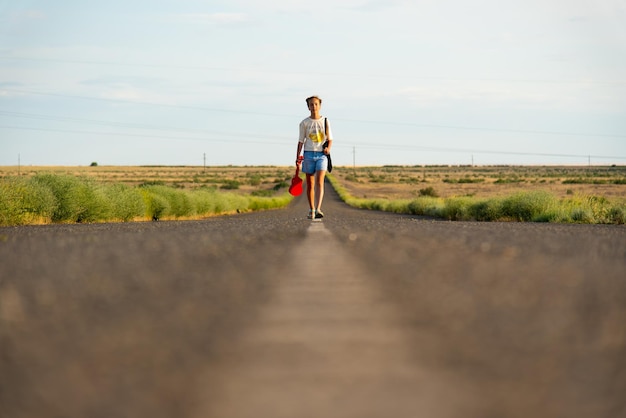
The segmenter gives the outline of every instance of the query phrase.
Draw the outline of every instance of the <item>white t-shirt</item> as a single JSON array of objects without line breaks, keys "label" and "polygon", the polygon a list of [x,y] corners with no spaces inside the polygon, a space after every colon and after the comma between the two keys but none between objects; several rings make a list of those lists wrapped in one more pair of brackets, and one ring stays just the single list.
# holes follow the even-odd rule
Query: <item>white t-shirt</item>
[{"label": "white t-shirt", "polygon": [[315,119],[308,117],[301,122],[299,126],[299,142],[304,144],[304,151],[312,151],[323,152],[323,144],[327,138],[332,140],[332,133],[329,121],[328,123],[328,131],[325,136],[325,122],[326,118],[322,117]]}]

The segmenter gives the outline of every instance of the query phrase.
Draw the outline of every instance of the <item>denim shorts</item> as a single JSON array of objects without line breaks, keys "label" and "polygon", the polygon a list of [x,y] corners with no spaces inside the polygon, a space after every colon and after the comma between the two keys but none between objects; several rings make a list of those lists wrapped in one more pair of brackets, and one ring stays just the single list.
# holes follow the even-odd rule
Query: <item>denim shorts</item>
[{"label": "denim shorts", "polygon": [[306,174],[313,174],[317,171],[327,171],[328,163],[327,157],[323,152],[305,151],[304,154],[304,158],[302,166],[302,171]]}]

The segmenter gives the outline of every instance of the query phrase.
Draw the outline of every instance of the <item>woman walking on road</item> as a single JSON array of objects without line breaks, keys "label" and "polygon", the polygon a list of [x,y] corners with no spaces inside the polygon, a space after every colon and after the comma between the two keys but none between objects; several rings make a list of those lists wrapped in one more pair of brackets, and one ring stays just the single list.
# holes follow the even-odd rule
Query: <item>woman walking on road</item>
[{"label": "woman walking on road", "polygon": [[328,161],[332,144],[332,134],[328,120],[320,115],[322,100],[316,96],[311,96],[306,99],[307,106],[310,112],[310,116],[303,120],[299,126],[299,139],[297,149],[296,165],[301,164],[300,155],[304,149],[304,159],[302,162],[302,171],[306,174],[307,194],[310,210],[308,216],[309,219],[321,219],[324,215],[321,209],[324,193],[324,183],[326,172],[328,169]]}]

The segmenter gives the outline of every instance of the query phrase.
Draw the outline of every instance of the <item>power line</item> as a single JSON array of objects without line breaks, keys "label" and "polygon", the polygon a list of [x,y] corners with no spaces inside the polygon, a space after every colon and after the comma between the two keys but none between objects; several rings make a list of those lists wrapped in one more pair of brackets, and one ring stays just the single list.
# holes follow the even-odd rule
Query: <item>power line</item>
[{"label": "power line", "polygon": [[424,128],[449,129],[458,130],[489,132],[516,133],[521,134],[567,136],[592,137],[615,138],[626,138],[626,134],[609,134],[587,133],[580,133],[557,131],[528,130],[522,129],[493,128],[489,127],[475,127],[456,125],[426,124],[407,122],[376,121],[345,119],[334,119],[346,121],[362,124],[365,123],[401,126],[408,126]]},{"label": "power line", "polygon": [[31,90],[7,88],[3,86],[2,90],[11,92],[46,96],[95,101],[129,104],[182,109],[229,113],[242,114],[247,114],[260,116],[283,117],[287,117],[292,118],[297,117],[292,115],[277,114],[249,111],[214,108],[186,105],[176,105],[165,103],[144,102],[120,99],[102,98],[86,96],[61,94],[57,93],[43,92]]},{"label": "power line", "polygon": [[391,144],[381,145],[376,145],[360,144],[358,148],[365,148],[386,149],[390,148],[405,149],[417,149],[422,151],[431,152],[481,154],[508,155],[529,156],[557,157],[562,158],[581,158],[586,159],[590,158],[599,159],[611,159],[626,160],[626,156],[609,156],[584,154],[570,154],[548,153],[517,151],[505,151],[493,150],[475,149],[457,148],[431,147],[415,145],[395,145]]},{"label": "power line", "polygon": [[[0,110],[0,117],[4,115],[37,120],[48,120],[56,122],[75,122],[85,124],[101,126],[118,127],[134,129],[181,132],[186,133],[206,135],[216,135],[240,137],[253,137],[258,138],[258,134],[235,132],[229,132],[195,129],[159,126],[122,122],[116,122],[60,116],[33,114]],[[291,137],[281,137],[284,139],[291,139]]]},{"label": "power line", "polygon": [[554,84],[607,85],[626,85],[626,80],[600,80],[562,79],[543,79],[469,78],[457,77],[423,76],[412,74],[373,74],[369,73],[313,72],[291,71],[253,68],[255,69],[245,68],[208,66],[181,65],[146,63],[137,63],[70,59],[48,58],[40,58],[2,55],[0,60],[4,60],[40,62],[88,65],[129,67],[144,68],[185,70],[192,71],[210,71],[237,72],[310,76],[347,77],[351,78],[358,77],[368,78],[403,79],[410,79],[434,81],[443,81],[466,82],[472,81],[489,82]]},{"label": "power line", "polygon": [[[259,138],[257,134],[234,132],[229,132],[159,126],[116,122],[70,117],[24,113],[0,110],[0,116],[5,115],[40,120],[50,120],[58,122],[68,121],[96,125],[146,130],[167,131],[206,135]],[[367,148],[384,149],[394,148],[399,149],[416,149],[433,152],[465,152],[470,153],[524,155],[579,158],[588,156],[573,154],[562,154],[495,151],[476,149],[458,149],[412,145],[402,145],[385,143],[384,145],[370,144],[360,142],[359,147]],[[118,136],[133,136],[169,139],[196,140],[206,140],[209,138],[194,138],[177,136],[173,137],[153,134],[100,133],[71,130],[57,130],[40,128],[14,127],[4,127],[12,129],[51,131],[56,132],[79,133]],[[263,143],[284,144],[290,143],[294,140],[290,137],[272,135],[274,139],[280,138],[285,141],[272,142],[263,139]],[[612,156],[602,156],[592,155],[597,159],[625,159],[626,157]],[[345,146],[356,147],[346,140]],[[230,142],[226,140],[214,140],[220,142]],[[257,141],[250,141],[250,143],[257,143]]]},{"label": "power line", "polygon": [[[448,129],[461,130],[491,132],[513,133],[537,135],[572,136],[585,137],[620,138],[626,138],[626,134],[587,133],[582,133],[558,131],[552,131],[532,130],[466,126],[442,124],[426,124],[410,122],[404,122],[373,120],[364,120],[340,118],[333,118],[336,120],[361,124],[371,124],[395,126],[407,126],[423,128]],[[246,114],[260,116],[287,118],[293,119],[299,116],[291,115],[227,109],[214,108],[186,105],[177,105],[161,103],[147,102],[142,102],[119,99],[99,98],[87,96],[70,95],[22,89],[2,88],[5,91],[28,94],[86,100],[152,106],[173,108],[237,114]]]},{"label": "power line", "polygon": [[[429,152],[462,153],[504,155],[533,156],[586,159],[591,158],[595,159],[626,160],[626,156],[613,156],[570,154],[506,151],[474,149],[431,147],[412,145],[384,144],[386,145],[365,144],[361,143],[358,148],[391,149],[389,148],[418,150]],[[28,127],[6,126],[0,125],[0,129],[5,129],[22,130],[89,135],[124,137],[137,137],[154,139],[219,142],[232,143],[233,141],[224,139],[188,137],[180,136],[169,136],[150,134],[138,134],[114,132],[101,132],[61,129],[39,128]],[[261,144],[271,144],[287,146],[293,144],[293,140],[288,141],[278,141],[260,138],[256,141],[250,140],[240,140],[236,143]],[[342,148],[351,147],[355,153],[355,146],[349,143],[334,145]],[[238,136],[234,134],[231,136]]]},{"label": "power line", "polygon": [[[198,141],[204,142],[208,141],[215,142],[233,142],[226,139],[205,138],[178,136],[169,136],[154,134],[141,134],[117,132],[100,132],[65,129],[43,128],[12,126],[0,125],[0,129],[22,130],[48,132],[80,134],[87,135],[94,135],[114,137],[135,137],[157,139],[179,140]],[[238,143],[252,143],[275,144],[285,145],[287,141],[283,142],[261,139],[257,141],[247,140],[239,140]],[[241,136],[236,134],[231,134],[231,136]],[[293,144],[292,140],[289,144]]]}]

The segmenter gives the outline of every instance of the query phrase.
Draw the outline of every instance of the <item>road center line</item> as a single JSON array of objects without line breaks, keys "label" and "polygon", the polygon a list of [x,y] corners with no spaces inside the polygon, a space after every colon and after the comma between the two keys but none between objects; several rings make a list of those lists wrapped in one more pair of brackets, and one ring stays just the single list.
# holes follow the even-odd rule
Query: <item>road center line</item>
[{"label": "road center line", "polygon": [[353,257],[321,222],[311,222],[306,238],[290,254],[280,283],[270,303],[266,305],[223,362],[209,375],[211,392],[197,416],[294,418],[299,417],[414,417],[417,411],[431,411],[437,401],[437,409],[446,408],[433,393],[440,393],[444,384],[417,367],[407,339],[408,325],[403,323],[394,308],[383,299],[358,259]]}]

